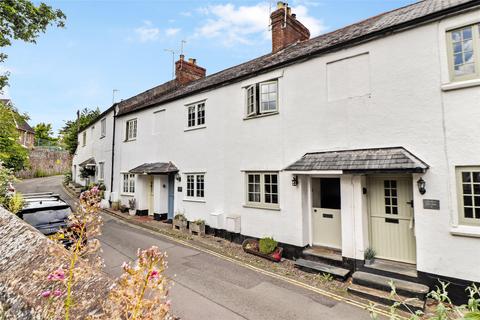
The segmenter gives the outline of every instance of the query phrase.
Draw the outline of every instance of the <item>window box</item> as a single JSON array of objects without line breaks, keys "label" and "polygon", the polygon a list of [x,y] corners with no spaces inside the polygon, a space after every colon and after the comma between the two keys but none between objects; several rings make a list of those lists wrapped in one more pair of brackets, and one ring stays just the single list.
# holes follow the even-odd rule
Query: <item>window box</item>
[{"label": "window box", "polygon": [[283,248],[281,247],[277,247],[274,252],[270,254],[266,254],[262,253],[258,250],[258,241],[254,239],[246,239],[242,244],[242,248],[245,252],[264,258],[274,262],[280,262],[283,252]]}]

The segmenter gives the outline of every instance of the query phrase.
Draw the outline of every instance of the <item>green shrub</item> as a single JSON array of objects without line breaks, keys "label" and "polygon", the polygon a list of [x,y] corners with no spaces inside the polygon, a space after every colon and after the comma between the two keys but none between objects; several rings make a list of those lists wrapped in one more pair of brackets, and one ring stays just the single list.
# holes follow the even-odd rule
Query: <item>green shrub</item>
[{"label": "green shrub", "polygon": [[185,220],[183,221],[187,220],[184,214],[179,213],[175,215],[174,218],[176,220]]},{"label": "green shrub", "polygon": [[264,254],[270,254],[274,252],[277,247],[278,243],[279,242],[275,241],[272,237],[265,237],[259,240],[259,251]]},{"label": "green shrub", "polygon": [[198,220],[193,221],[193,224],[199,225],[203,225],[205,224],[205,220],[201,219],[196,219]]},{"label": "green shrub", "polygon": [[376,255],[376,251],[371,247],[369,247],[365,250],[364,255],[364,259],[366,260],[370,260],[374,259]]},{"label": "green shrub", "polygon": [[71,182],[72,180],[72,173],[70,172],[68,172],[64,174],[64,183],[67,184]]},{"label": "green shrub", "polygon": [[25,201],[23,197],[20,193],[17,192],[11,196],[8,197],[6,202],[5,203],[5,209],[6,209],[12,213],[15,214],[22,210],[25,204]]}]

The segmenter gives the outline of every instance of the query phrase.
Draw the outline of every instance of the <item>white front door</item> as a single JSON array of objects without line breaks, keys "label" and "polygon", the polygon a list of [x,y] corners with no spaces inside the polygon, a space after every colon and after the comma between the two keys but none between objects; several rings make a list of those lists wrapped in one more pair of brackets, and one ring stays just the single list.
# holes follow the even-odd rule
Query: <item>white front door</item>
[{"label": "white front door", "polygon": [[312,178],[312,233],[313,231],[312,239],[313,245],[328,247],[337,249],[341,249],[341,221],[340,198],[340,178]]},{"label": "white front door", "polygon": [[368,182],[367,194],[369,201],[370,227],[370,245],[377,253],[377,257],[385,259],[405,262],[410,263],[416,263],[416,244],[414,230],[413,199],[412,178],[408,176],[392,176],[388,177],[369,177]]},{"label": "white front door", "polygon": [[149,177],[148,196],[148,214],[153,216],[154,214],[154,177],[152,176]]}]

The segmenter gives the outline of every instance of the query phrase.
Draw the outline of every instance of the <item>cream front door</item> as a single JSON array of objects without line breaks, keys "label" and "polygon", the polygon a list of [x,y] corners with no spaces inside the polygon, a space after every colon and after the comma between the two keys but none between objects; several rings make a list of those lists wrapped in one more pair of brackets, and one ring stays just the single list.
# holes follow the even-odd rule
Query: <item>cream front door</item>
[{"label": "cream front door", "polygon": [[370,219],[370,245],[377,253],[377,257],[385,259],[411,263],[416,263],[416,243],[414,229],[413,200],[412,179],[408,176],[392,176],[390,177],[369,177],[367,191]]},{"label": "cream front door", "polygon": [[148,198],[148,214],[153,216],[154,214],[154,177],[152,176],[149,177]]},{"label": "cream front door", "polygon": [[313,232],[312,239],[313,245],[328,247],[337,249],[341,249],[341,221],[340,198],[340,178],[312,178],[312,234]]}]

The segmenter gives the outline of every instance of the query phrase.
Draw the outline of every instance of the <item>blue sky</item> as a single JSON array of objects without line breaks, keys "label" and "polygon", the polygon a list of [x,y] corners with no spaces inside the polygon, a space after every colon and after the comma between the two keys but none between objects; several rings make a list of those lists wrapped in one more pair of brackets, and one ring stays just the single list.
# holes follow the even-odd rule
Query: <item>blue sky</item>
[{"label": "blue sky", "polygon": [[[36,44],[14,42],[13,46],[5,50],[9,57],[6,63],[0,66],[0,71],[8,70],[11,74],[10,87],[5,90],[4,95],[12,99],[17,107],[30,115],[32,126],[40,122],[52,123],[55,131],[64,124],[64,120],[73,119],[77,109],[84,107],[106,109],[112,104],[112,89],[117,89],[116,100],[125,99],[172,78],[172,55],[163,49],[179,50],[181,40],[187,40],[184,51],[186,56],[196,58],[199,64],[207,69],[207,75],[270,52],[271,47],[268,26],[269,3],[275,5],[276,1],[255,0],[234,1],[230,0],[198,1],[179,0],[175,1],[151,0],[77,0],[43,1],[63,11],[67,16],[66,29],[50,28],[46,34],[41,35]],[[289,4],[302,22],[308,27],[313,35],[324,33],[389,10],[412,3],[415,0],[292,0]]]}]

